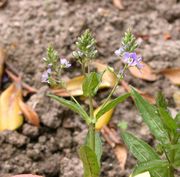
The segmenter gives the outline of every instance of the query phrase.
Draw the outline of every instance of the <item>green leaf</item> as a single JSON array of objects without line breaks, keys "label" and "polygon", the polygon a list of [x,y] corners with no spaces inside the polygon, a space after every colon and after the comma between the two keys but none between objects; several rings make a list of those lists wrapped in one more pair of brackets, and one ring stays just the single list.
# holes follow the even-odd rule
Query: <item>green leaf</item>
[{"label": "green leaf", "polygon": [[126,132],[121,132],[123,140],[125,141],[125,143],[128,147],[132,154],[137,158],[139,162],[143,162],[155,159],[159,160],[160,159],[157,153],[145,142],[144,141],[137,138],[130,133]]},{"label": "green leaf", "polygon": [[[99,132],[96,132],[95,137],[95,151],[98,161],[100,167],[101,158],[102,154],[102,144],[100,134]],[[89,148],[90,146],[90,140],[89,131],[88,133],[85,140],[85,146],[86,144]]]},{"label": "green leaf", "polygon": [[161,93],[163,92],[159,92],[157,96],[156,103],[157,106],[162,108],[167,109],[167,103],[165,98],[163,94]]},{"label": "green leaf", "polygon": [[105,104],[106,105],[102,107],[96,115],[96,119],[98,119],[104,114],[110,110],[115,107],[120,103],[126,100],[130,95],[130,93],[126,93],[126,94],[120,96],[111,101],[109,101],[109,102]]},{"label": "green leaf", "polygon": [[163,120],[163,122],[166,128],[174,132],[176,132],[177,127],[176,122],[171,116],[169,112],[163,108],[161,107],[159,107],[158,110],[162,120]]},{"label": "green leaf", "polygon": [[176,167],[180,167],[180,143],[179,143],[177,144],[176,145],[176,149],[174,149],[174,155],[175,153],[174,158],[174,166]]},{"label": "green leaf", "polygon": [[[156,152],[145,142],[144,141],[137,138],[130,133],[122,131],[121,132],[122,137],[125,142],[125,143],[128,147],[130,151],[140,163],[143,162],[147,162],[153,160],[160,160],[160,158]],[[153,177],[165,177],[163,176],[164,172],[163,171],[155,170],[157,171],[150,172]]]},{"label": "green leaf", "polygon": [[143,162],[138,164],[136,168],[135,168],[133,172],[133,176],[134,176],[141,173],[146,171],[150,171],[152,172],[156,170],[161,168],[163,170],[164,168],[168,168],[168,161],[162,160],[151,160],[153,161]]},{"label": "green leaf", "polygon": [[145,100],[143,98],[133,87],[131,90],[131,93],[137,106],[144,121],[148,126],[151,132],[156,138],[158,140],[163,143],[168,143],[169,141],[167,130],[164,127],[161,119],[157,113],[157,111],[154,106],[150,104]]},{"label": "green leaf", "polygon": [[50,94],[48,94],[48,96],[59,102],[59,103],[75,112],[79,114],[86,122],[88,125],[91,121],[91,120],[90,118],[82,107],[78,104],[72,101],[64,99],[65,98],[60,97]]},{"label": "green leaf", "polygon": [[83,87],[83,95],[86,96],[93,96],[97,93],[98,89],[102,76],[101,74],[94,72],[89,73],[87,76],[86,76],[84,81],[83,84],[82,89]]},{"label": "green leaf", "polygon": [[92,150],[87,146],[81,146],[79,150],[79,154],[80,158],[81,159],[83,163],[84,173],[84,177],[99,177],[100,172],[100,168],[98,162],[95,152],[92,151],[94,150]]}]

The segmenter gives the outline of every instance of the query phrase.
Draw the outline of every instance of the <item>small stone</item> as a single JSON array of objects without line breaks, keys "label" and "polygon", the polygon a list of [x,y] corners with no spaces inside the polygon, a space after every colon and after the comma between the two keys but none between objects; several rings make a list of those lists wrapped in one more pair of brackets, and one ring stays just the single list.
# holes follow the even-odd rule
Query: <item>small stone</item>
[{"label": "small stone", "polygon": [[23,127],[23,131],[22,129],[23,134],[31,138],[34,138],[38,136],[39,134],[39,129],[36,127],[29,124],[24,124]]}]

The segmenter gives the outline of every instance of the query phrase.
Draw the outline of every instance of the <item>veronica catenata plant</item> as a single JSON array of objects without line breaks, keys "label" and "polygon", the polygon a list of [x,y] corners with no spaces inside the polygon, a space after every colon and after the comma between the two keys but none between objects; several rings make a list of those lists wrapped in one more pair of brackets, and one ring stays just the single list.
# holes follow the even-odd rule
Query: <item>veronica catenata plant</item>
[{"label": "veronica catenata plant", "polygon": [[[88,100],[88,108],[86,109],[71,95],[66,86],[66,83],[62,79],[61,75],[63,70],[68,68],[72,65],[66,59],[62,58],[60,59],[56,51],[50,46],[47,51],[47,56],[44,60],[48,69],[43,73],[42,80],[44,82],[46,82],[52,86],[56,86],[63,87],[69,94],[71,99],[67,99],[51,94],[49,94],[50,97],[57,101],[62,105],[70,109],[80,115],[87,125],[88,131],[84,144],[80,146],[79,151],[79,156],[83,163],[84,169],[84,177],[99,177],[100,173],[101,160],[102,150],[102,146],[100,134],[96,131],[95,126],[97,122],[100,117],[123,101],[127,99],[130,95],[128,92],[112,100],[112,96],[118,85],[121,80],[123,80],[125,71],[130,67],[135,66],[140,70],[142,66],[141,64],[142,58],[138,56],[135,52],[135,50],[138,46],[136,40],[134,36],[130,31],[126,32],[122,40],[121,47],[115,51],[115,55],[124,62],[124,69],[116,71],[107,67],[107,69],[101,73],[96,72],[91,70],[90,63],[95,59],[97,54],[96,45],[96,41],[89,30],[87,30],[77,39],[76,46],[77,50],[72,53],[75,59],[81,66],[82,73],[84,78],[82,86],[83,94]],[[106,70],[108,70],[116,75],[116,83],[107,97],[104,101],[99,111],[94,115],[93,99],[96,95],[100,85],[102,81],[102,77]]]}]

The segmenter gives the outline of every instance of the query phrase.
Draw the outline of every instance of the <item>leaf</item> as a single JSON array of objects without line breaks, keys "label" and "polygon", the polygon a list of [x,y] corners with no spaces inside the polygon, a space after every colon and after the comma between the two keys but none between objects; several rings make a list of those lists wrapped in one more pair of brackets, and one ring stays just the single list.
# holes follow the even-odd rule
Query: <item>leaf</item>
[{"label": "leaf", "polygon": [[[160,159],[157,153],[145,142],[144,141],[137,138],[130,133],[121,131],[121,134],[123,139],[125,143],[128,147],[130,151],[135,157],[139,162],[145,162],[153,160],[160,160]],[[161,173],[165,173],[158,170],[152,172],[150,171],[153,175],[154,176],[158,177],[162,177],[161,174]]]},{"label": "leaf", "polygon": [[[82,85],[84,80],[84,76],[78,76],[66,82],[66,86],[69,93],[68,93],[67,92],[66,90],[61,88],[59,89],[53,89],[52,92],[53,93],[59,96],[67,97],[71,96],[69,94],[70,92],[71,95],[75,96],[79,96],[83,95]],[[115,85],[116,79],[116,75],[111,72],[107,70],[107,66],[96,62],[93,62],[92,65],[97,68],[98,72],[104,72],[101,82],[99,86],[99,89],[110,88],[111,88]],[[103,71],[106,70],[105,72]]]},{"label": "leaf", "polygon": [[19,98],[21,98],[22,94],[21,88],[17,84],[13,83],[0,95],[0,131],[5,130],[14,130],[21,126],[23,122],[23,118],[21,114],[21,110],[19,104]]},{"label": "leaf", "polygon": [[163,122],[165,126],[166,127],[170,130],[174,132],[176,132],[177,126],[175,120],[173,119],[168,111],[161,107],[159,107],[158,110],[162,120],[163,120]]},{"label": "leaf", "polygon": [[163,107],[161,108],[167,109],[167,102],[164,96],[161,92],[159,92],[156,99],[156,105],[159,107]]},{"label": "leaf", "polygon": [[[112,117],[112,116],[114,109],[115,108],[113,108],[109,110],[101,116],[99,117],[95,125],[95,129],[97,130],[101,130],[105,125],[107,125]],[[94,112],[94,113],[95,118],[97,114],[101,108],[102,104],[101,106],[97,108]]]},{"label": "leaf", "polygon": [[136,167],[133,172],[133,176],[141,173],[147,171],[154,171],[156,169],[161,169],[163,170],[164,168],[168,168],[168,161],[162,160],[151,160],[151,161],[139,163]]},{"label": "leaf", "polygon": [[[145,172],[134,176],[133,177],[151,177],[149,172]],[[130,177],[132,177],[132,176],[131,174]]]},{"label": "leaf", "polygon": [[32,109],[32,108],[23,102],[22,99],[19,99],[19,105],[22,112],[27,120],[34,125],[38,127],[39,127],[40,122],[39,117],[35,111],[33,110]]},{"label": "leaf", "polygon": [[29,174],[20,174],[22,175],[17,175],[11,177],[43,177],[41,176]]},{"label": "leaf", "polygon": [[86,96],[94,96],[97,92],[99,85],[101,81],[101,74],[95,73],[96,72],[92,72],[90,73],[86,76],[84,81],[83,82],[82,89],[83,87],[83,95]]},{"label": "leaf", "polygon": [[180,68],[172,68],[168,69],[165,69],[161,71],[160,70],[160,74],[164,75],[165,77],[169,79],[172,83],[176,85],[180,85]]},{"label": "leaf", "polygon": [[126,132],[121,132],[122,137],[125,143],[128,147],[131,153],[137,158],[139,162],[146,162],[152,160],[160,160],[160,159],[157,153],[145,142],[144,141],[137,138],[130,133]]},{"label": "leaf", "polygon": [[148,126],[151,132],[156,138],[158,140],[163,143],[169,142],[168,134],[167,134],[166,130],[163,125],[161,118],[159,117],[155,108],[145,100],[142,97],[133,87],[131,90],[132,97],[133,97],[137,107],[144,121]]},{"label": "leaf", "polygon": [[96,115],[96,119],[99,119],[103,114],[107,112],[113,108],[114,108],[120,103],[126,100],[130,95],[130,93],[127,93],[118,97],[113,100],[109,101],[106,105],[105,103],[105,107],[104,105],[103,108],[100,109]]},{"label": "leaf", "polygon": [[149,81],[153,81],[157,80],[157,75],[154,73],[153,72],[150,66],[143,62],[142,63],[143,66],[141,70],[137,69],[137,67],[133,66],[135,67],[129,67],[129,70],[132,75],[138,78]]},{"label": "leaf", "polygon": [[125,168],[125,166],[127,158],[127,147],[126,149],[125,145],[123,145],[119,144],[115,146],[114,151],[115,154],[119,162],[120,168],[122,170],[126,169]]},{"label": "leaf", "polygon": [[[102,154],[102,145],[101,138],[99,132],[96,132],[95,137],[95,148],[96,156],[100,167],[100,162]],[[90,146],[90,140],[89,131],[88,133],[85,141],[85,146],[86,144],[89,148]]]},{"label": "leaf", "polygon": [[80,105],[75,103],[75,102],[67,100],[63,98],[50,94],[47,95],[50,96],[52,98],[57,101],[64,106],[68,107],[68,108],[77,113],[85,120],[88,125],[91,121],[91,120],[85,111]]},{"label": "leaf", "polygon": [[84,173],[84,177],[99,177],[100,171],[100,167],[99,167],[96,155],[88,146],[81,146],[79,150],[79,154],[80,158],[81,159],[83,163]]},{"label": "leaf", "polygon": [[114,6],[121,10],[125,9],[124,8],[122,1],[123,0],[113,0],[113,2]]},{"label": "leaf", "polygon": [[1,88],[2,74],[3,74],[4,66],[5,61],[7,57],[5,52],[1,47],[0,49],[0,88]]},{"label": "leaf", "polygon": [[[146,100],[150,103],[153,104],[157,103],[156,102],[155,98],[148,93],[140,90],[136,88],[137,92]],[[130,86],[128,85],[129,84],[124,81],[121,81],[122,86],[123,86],[126,91],[131,92],[131,89]]]},{"label": "leaf", "polygon": [[115,74],[109,70],[107,65],[97,62],[93,62],[91,63],[97,70],[97,71],[101,73],[104,72],[103,76],[102,77],[102,81],[100,85],[100,88],[109,88],[114,87],[114,86],[116,82],[116,78],[117,79]]}]

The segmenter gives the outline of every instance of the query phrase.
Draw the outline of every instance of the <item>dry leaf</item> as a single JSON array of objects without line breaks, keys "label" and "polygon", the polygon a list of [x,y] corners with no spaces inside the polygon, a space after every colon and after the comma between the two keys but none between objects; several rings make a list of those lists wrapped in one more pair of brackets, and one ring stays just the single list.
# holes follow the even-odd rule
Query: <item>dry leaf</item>
[{"label": "dry leaf", "polygon": [[138,78],[149,81],[153,81],[157,80],[157,75],[154,73],[153,72],[150,66],[143,62],[142,63],[143,66],[141,70],[137,69],[137,67],[133,66],[135,67],[130,67],[129,70],[132,75]]},{"label": "dry leaf", "polygon": [[[101,116],[97,121],[95,127],[96,130],[100,130],[109,123],[110,119],[111,120],[114,109],[112,109],[110,110]],[[96,116],[96,115],[101,108],[103,106],[99,106],[94,112],[94,116]]]},{"label": "dry leaf", "polygon": [[[133,177],[151,177],[149,172],[144,172],[140,174],[139,174],[135,176],[134,175]],[[132,174],[131,176],[130,174],[130,177],[132,177]]]},{"label": "dry leaf", "polygon": [[164,40],[169,40],[173,37],[168,33],[165,33],[163,36]]},{"label": "dry leaf", "polygon": [[113,0],[113,2],[114,6],[120,9],[121,10],[125,9],[124,8],[122,1],[123,0]]},{"label": "dry leaf", "polygon": [[[65,97],[70,96],[70,94],[74,96],[79,96],[83,95],[82,85],[84,78],[84,76],[78,76],[66,82],[66,87],[68,91],[68,92],[64,89],[53,89],[52,92],[57,95],[59,96],[63,96]],[[110,88],[114,86],[115,85],[116,77],[114,74],[109,71],[106,71],[103,76],[102,79],[102,81],[99,88],[100,89],[106,88]],[[92,65],[97,68],[97,69],[99,72],[103,72],[107,67],[106,65],[98,63],[99,62],[93,62]]]},{"label": "dry leaf", "polygon": [[113,149],[114,152],[119,162],[119,163],[121,170],[124,170],[127,158],[127,150],[125,145],[120,141],[119,136],[118,136],[116,131],[113,129],[111,129],[106,126],[102,129],[101,128],[101,132],[104,138]]},{"label": "dry leaf", "polygon": [[172,83],[176,85],[180,85],[180,68],[169,68],[171,69],[166,69],[159,72],[169,79]]},{"label": "dry leaf", "polygon": [[[139,94],[142,94],[140,95],[150,103],[153,104],[157,103],[156,102],[156,101],[154,97],[148,93],[146,92],[144,92],[136,88],[136,90],[137,90]],[[126,81],[121,81],[122,86],[123,86],[126,91],[130,92],[131,89],[130,88],[128,84],[129,83],[124,82]]]},{"label": "dry leaf", "polygon": [[108,70],[105,69],[107,69],[107,65],[99,63],[100,62],[92,62],[92,66],[94,66],[97,70],[99,72],[104,72],[102,71],[106,70],[104,74],[103,75],[102,80],[102,84],[101,82],[100,88],[110,88],[114,86],[116,82],[116,75]]},{"label": "dry leaf", "polygon": [[38,115],[37,114],[33,109],[32,111],[32,108],[23,102],[22,99],[19,99],[19,105],[22,112],[27,120],[34,125],[38,127],[39,127],[40,122],[39,119]]},{"label": "dry leaf", "polygon": [[20,174],[22,175],[17,175],[11,177],[41,177],[43,176],[39,176],[30,174]]},{"label": "dry leaf", "polygon": [[115,154],[119,162],[119,163],[121,170],[124,170],[125,168],[125,166],[127,158],[127,150],[125,146],[126,145],[117,145],[114,149]]},{"label": "dry leaf", "polygon": [[4,64],[7,57],[6,53],[5,52],[1,47],[0,49],[0,88],[1,86],[2,76],[4,68]]},{"label": "dry leaf", "polygon": [[7,2],[7,0],[0,0],[0,7],[3,7]]},{"label": "dry leaf", "polygon": [[19,104],[19,100],[22,96],[22,92],[20,86],[20,85],[13,83],[0,95],[0,131],[5,130],[12,130],[16,129],[22,125],[23,121],[23,117],[22,117],[20,108]]},{"label": "dry leaf", "polygon": [[180,108],[180,91],[176,91],[173,95],[173,98],[176,104],[177,108]]}]

